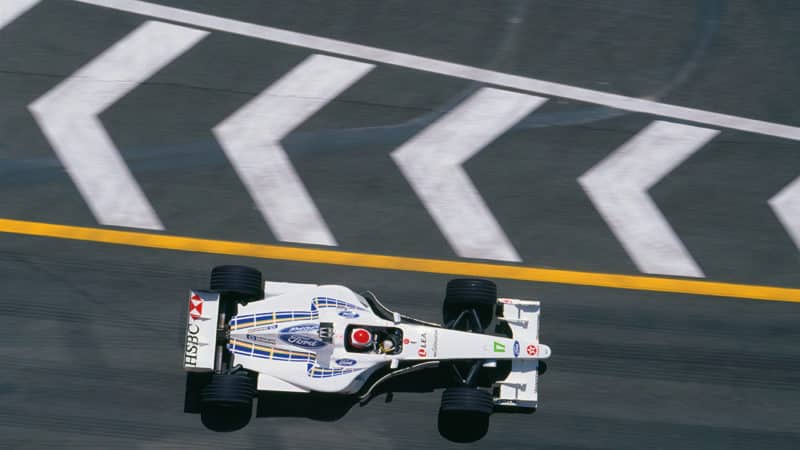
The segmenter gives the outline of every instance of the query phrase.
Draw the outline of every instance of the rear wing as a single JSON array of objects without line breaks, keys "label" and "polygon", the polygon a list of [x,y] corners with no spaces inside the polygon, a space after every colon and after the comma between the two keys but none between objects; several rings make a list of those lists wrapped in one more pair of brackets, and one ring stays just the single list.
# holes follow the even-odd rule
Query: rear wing
[{"label": "rear wing", "polygon": [[540,360],[549,358],[552,350],[547,346],[539,342],[540,303],[536,301],[502,298],[497,301],[503,306],[503,313],[497,319],[507,322],[511,329],[514,339],[520,343],[519,353],[524,357],[512,360],[512,368],[506,379],[497,382],[497,387],[494,401],[496,406],[503,408],[531,410],[536,408],[538,404],[538,380]]},{"label": "rear wing", "polygon": [[189,299],[187,324],[183,365],[186,371],[195,372],[208,372],[214,370],[215,360],[217,331],[219,316],[220,294],[215,292],[191,290]]}]

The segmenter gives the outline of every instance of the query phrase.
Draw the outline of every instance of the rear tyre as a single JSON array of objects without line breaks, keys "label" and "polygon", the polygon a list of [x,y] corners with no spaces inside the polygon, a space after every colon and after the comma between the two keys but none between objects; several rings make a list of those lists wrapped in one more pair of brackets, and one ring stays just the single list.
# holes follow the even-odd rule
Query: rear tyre
[{"label": "rear tyre", "polygon": [[[443,308],[444,323],[449,326],[453,326],[452,322],[456,320],[462,312],[467,311],[467,317],[463,318],[459,323],[455,324],[456,328],[467,331],[482,332],[487,329],[495,315],[497,299],[497,289],[495,283],[489,280],[479,279],[453,279],[448,282]],[[468,310],[475,310],[481,325],[474,324],[474,320]]]},{"label": "rear tyre", "polygon": [[208,428],[214,431],[226,432],[240,429],[247,425],[251,419],[253,400],[256,394],[255,382],[245,374],[215,374],[201,392],[201,421]]},{"label": "rear tyre", "polygon": [[212,373],[206,372],[187,372],[186,377],[184,408],[184,412],[188,413],[199,414],[201,411],[201,391],[211,380]]},{"label": "rear tyre", "polygon": [[487,433],[489,425],[489,418],[494,408],[492,396],[489,392],[467,386],[458,386],[444,389],[438,419],[438,426],[440,434],[445,438],[454,442],[471,442],[479,440]]},{"label": "rear tyre", "polygon": [[218,266],[212,269],[210,280],[210,290],[221,293],[224,298],[230,299],[242,304],[263,298],[264,292],[263,278],[261,272],[256,269],[246,266],[227,265],[223,266]]}]

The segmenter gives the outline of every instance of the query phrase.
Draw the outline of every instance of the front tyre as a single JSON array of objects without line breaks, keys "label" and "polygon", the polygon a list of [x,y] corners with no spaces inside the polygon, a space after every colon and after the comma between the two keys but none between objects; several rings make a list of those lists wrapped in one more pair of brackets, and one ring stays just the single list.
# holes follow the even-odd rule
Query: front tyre
[{"label": "front tyre", "polygon": [[454,442],[473,442],[479,440],[488,432],[489,418],[494,408],[492,395],[488,392],[477,388],[466,386],[458,386],[444,389],[438,419],[438,426],[440,434],[445,438]]},{"label": "front tyre", "polygon": [[[466,331],[483,332],[488,327],[495,315],[497,300],[497,289],[495,283],[489,280],[481,279],[453,279],[448,282],[443,308],[443,317],[445,326]],[[474,323],[474,317],[470,310],[474,310],[475,313],[481,324]]]},{"label": "front tyre", "polygon": [[253,400],[256,394],[256,388],[254,380],[245,374],[215,374],[201,392],[201,421],[208,428],[214,431],[226,432],[240,429],[247,425],[251,419]]}]

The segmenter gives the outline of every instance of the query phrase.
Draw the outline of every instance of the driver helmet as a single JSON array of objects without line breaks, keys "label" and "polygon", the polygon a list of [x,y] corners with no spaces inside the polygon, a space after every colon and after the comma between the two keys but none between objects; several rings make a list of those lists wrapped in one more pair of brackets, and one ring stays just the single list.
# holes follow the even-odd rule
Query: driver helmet
[{"label": "driver helmet", "polygon": [[364,328],[354,328],[351,332],[350,338],[350,342],[353,347],[360,349],[365,349],[370,347],[372,343],[372,333],[368,330]]},{"label": "driver helmet", "polygon": [[381,344],[381,348],[384,353],[389,353],[395,350],[395,344],[393,340],[388,338],[383,340]]}]

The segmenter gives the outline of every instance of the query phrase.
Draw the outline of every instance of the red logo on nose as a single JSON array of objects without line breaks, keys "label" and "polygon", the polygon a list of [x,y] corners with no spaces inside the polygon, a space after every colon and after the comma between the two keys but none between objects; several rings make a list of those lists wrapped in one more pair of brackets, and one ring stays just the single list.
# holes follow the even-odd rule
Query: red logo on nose
[{"label": "red logo on nose", "polygon": [[526,349],[527,354],[531,356],[533,356],[537,354],[538,350],[536,346],[534,345],[528,345]]},{"label": "red logo on nose", "polygon": [[418,351],[418,356],[421,357],[426,357],[427,355],[427,353],[425,349],[421,348]]},{"label": "red logo on nose", "polygon": [[192,320],[197,319],[201,317],[202,313],[203,300],[196,294],[192,294],[190,298],[189,310],[189,314]]}]

